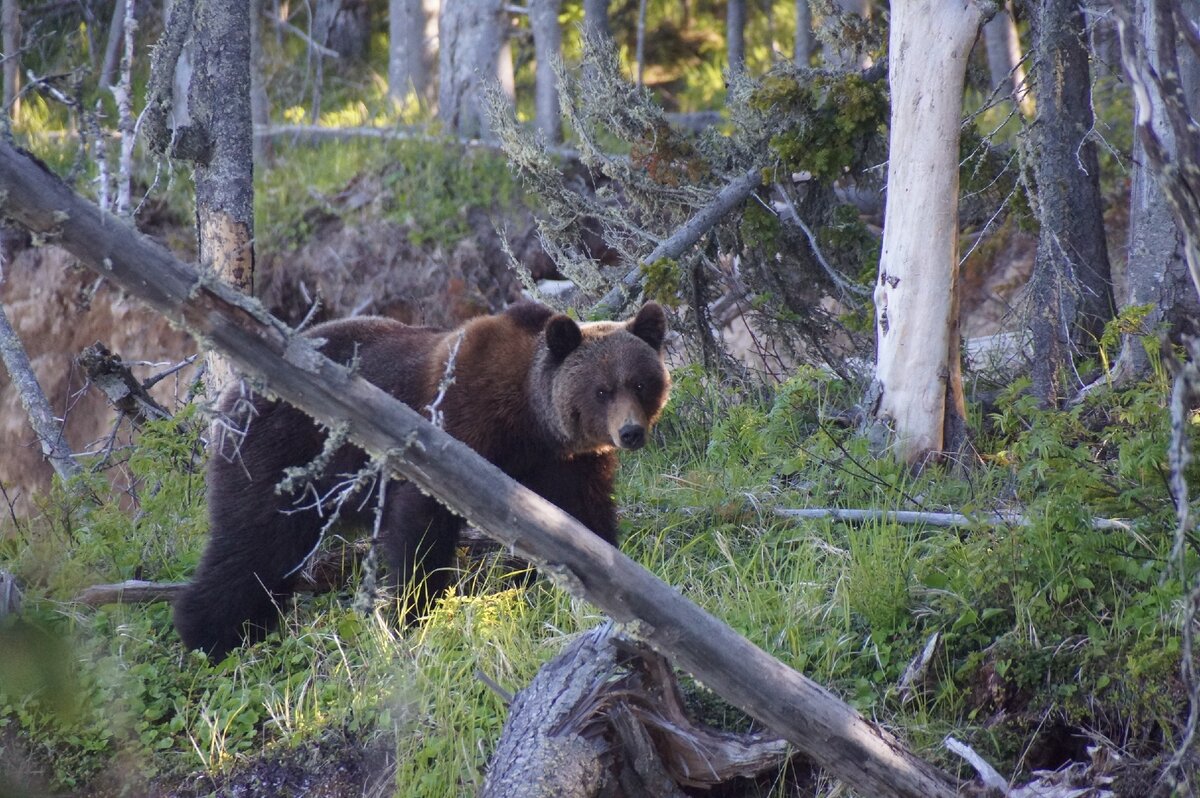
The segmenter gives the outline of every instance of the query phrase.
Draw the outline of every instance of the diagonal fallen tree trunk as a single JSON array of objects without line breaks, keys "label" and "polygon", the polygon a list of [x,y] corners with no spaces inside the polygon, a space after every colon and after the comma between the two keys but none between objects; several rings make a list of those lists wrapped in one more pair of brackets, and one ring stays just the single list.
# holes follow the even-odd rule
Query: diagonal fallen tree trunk
[{"label": "diagonal fallen tree trunk", "polygon": [[327,424],[347,423],[353,442],[386,461],[394,473],[411,481],[536,566],[557,585],[603,609],[628,632],[790,742],[833,775],[866,795],[947,798],[958,793],[953,778],[908,751],[895,737],[871,723],[829,691],[775,659],[612,546],[607,545],[566,513],[512,480],[465,446],[377,387],[316,352],[309,341],[210,274],[199,274],[121,221],[77,196],[44,166],[5,143],[0,143],[0,213],[46,239],[54,240],[95,271],[114,281],[208,346],[220,349],[245,373],[261,379],[270,391]]}]

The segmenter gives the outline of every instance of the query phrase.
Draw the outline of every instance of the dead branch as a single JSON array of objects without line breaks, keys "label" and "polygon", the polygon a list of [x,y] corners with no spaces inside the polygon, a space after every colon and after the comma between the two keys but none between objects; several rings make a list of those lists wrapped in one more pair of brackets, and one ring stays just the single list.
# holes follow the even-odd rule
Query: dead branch
[{"label": "dead branch", "polygon": [[481,794],[484,798],[511,798],[531,796],[582,798],[605,794],[683,796],[682,786],[710,789],[738,777],[751,777],[780,768],[790,754],[788,743],[773,737],[723,732],[695,723],[687,714],[673,671],[663,658],[618,636],[610,622],[581,635],[542,669],[514,700],[498,746],[492,758]]},{"label": "dead branch", "polygon": [[52,237],[86,265],[123,287],[205,344],[222,350],[244,373],[260,378],[271,392],[325,424],[346,423],[354,443],[386,460],[394,474],[405,478],[533,564],[555,584],[603,609],[628,631],[787,740],[849,786],[867,795],[918,798],[952,798],[959,786],[952,777],[911,753],[900,741],[820,686],[772,657],[549,502],[519,484],[464,445],[373,384],[324,357],[304,338],[230,286],[194,271],[122,221],[78,197],[44,166],[0,141],[0,212],[42,237]]},{"label": "dead branch", "polygon": [[[756,166],[728,184],[715,195],[711,203],[701,209],[676,231],[642,259],[640,263],[651,264],[663,259],[677,259],[732,210],[739,205],[757,188],[762,185],[762,170]],[[606,318],[618,314],[629,300],[631,294],[642,280],[641,268],[634,268],[593,307],[593,313]]]},{"label": "dead branch", "polygon": [[[350,574],[356,571],[369,550],[369,541],[358,541],[335,546],[316,557],[298,576],[295,588],[296,592],[321,593],[338,589],[345,585]],[[116,583],[92,585],[84,589],[72,599],[76,603],[96,607],[114,603],[131,604],[173,602],[186,586],[186,582],[159,582],[134,579]],[[0,590],[0,602],[4,598]]]},{"label": "dead branch", "polygon": [[[852,523],[864,523],[877,521],[904,524],[921,524],[946,528],[985,526],[1014,526],[1027,527],[1034,524],[1034,520],[1018,513],[994,512],[971,514],[916,511],[827,508],[774,508],[771,512],[780,517],[803,519],[821,519],[825,518]],[[1120,519],[1093,518],[1091,522],[1093,529],[1131,531],[1130,522]]]},{"label": "dead branch", "polygon": [[62,426],[53,413],[33,370],[24,348],[2,307],[0,307],[0,358],[4,363],[44,454],[60,478],[65,481],[78,474],[81,470],[62,436]]},{"label": "dead branch", "polygon": [[127,365],[99,341],[83,350],[77,360],[88,376],[89,381],[103,392],[112,406],[138,426],[149,420],[170,418],[171,414],[154,399],[132,373]]}]

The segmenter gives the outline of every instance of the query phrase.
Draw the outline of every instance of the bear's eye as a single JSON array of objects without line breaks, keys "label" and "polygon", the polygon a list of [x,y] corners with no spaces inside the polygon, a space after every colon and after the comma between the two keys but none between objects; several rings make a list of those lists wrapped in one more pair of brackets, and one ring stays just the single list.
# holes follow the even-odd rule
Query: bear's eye
[{"label": "bear's eye", "polygon": [[596,397],[598,401],[603,402],[607,401],[609,392],[605,389],[601,388],[596,390]]},{"label": "bear's eye", "polygon": [[641,382],[637,382],[634,386],[634,392],[639,395],[644,394],[644,384]]}]

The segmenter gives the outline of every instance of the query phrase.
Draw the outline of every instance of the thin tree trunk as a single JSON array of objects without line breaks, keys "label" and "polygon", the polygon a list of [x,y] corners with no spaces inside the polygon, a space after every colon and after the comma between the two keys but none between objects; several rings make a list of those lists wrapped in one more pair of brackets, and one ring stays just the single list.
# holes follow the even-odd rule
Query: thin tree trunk
[{"label": "thin tree trunk", "polygon": [[120,0],[116,0],[113,5],[113,12],[107,36],[103,60],[99,73],[98,84],[100,88],[106,88],[112,85],[120,56],[125,16],[125,3]]},{"label": "thin tree trunk", "polygon": [[[252,128],[257,129],[266,129],[270,123],[270,104],[263,73],[265,66],[262,43],[264,13],[263,0],[251,0],[251,110]],[[270,137],[254,135],[252,149],[254,163],[262,164],[272,157],[273,145]]]},{"label": "thin tree trunk", "polygon": [[880,433],[892,433],[897,457],[914,466],[944,451],[956,451],[964,441],[955,439],[964,434],[965,401],[962,389],[957,290],[958,262],[958,142],[967,60],[983,18],[980,5],[949,0],[900,0],[891,5],[889,77],[892,98],[884,233],[878,279],[875,288],[877,355],[875,375],[867,403]]},{"label": "thin tree trunk", "polygon": [[1037,212],[1040,224],[1038,247],[1029,292],[1034,360],[1032,372],[1033,392],[1047,406],[1055,406],[1066,398],[1074,354],[1080,350],[1092,352],[1106,322],[1113,317],[1113,297],[1099,186],[1099,169],[1096,148],[1089,135],[1093,124],[1084,13],[1074,0],[1041,0],[1033,20],[1037,115],[1034,127],[1033,167],[1037,183]]},{"label": "thin tree trunk", "polygon": [[116,213],[123,217],[130,217],[132,213],[132,186],[133,154],[136,133],[133,112],[133,95],[132,73],[134,53],[134,39],[137,28],[135,9],[135,0],[116,0],[117,4],[125,7],[123,30],[123,50],[120,62],[121,71],[119,83],[112,89],[118,109],[118,128],[121,134],[117,177]]},{"label": "thin tree trunk", "polygon": [[4,110],[9,120],[17,120],[20,112],[20,80],[22,31],[20,16],[21,12],[19,0],[0,0],[0,28],[2,28],[3,66],[3,92]]},{"label": "thin tree trunk", "polygon": [[646,20],[648,0],[639,0],[639,8],[636,35],[636,84],[640,86],[644,85],[645,47]]},{"label": "thin tree trunk", "polygon": [[1024,117],[1033,118],[1033,104],[1026,81],[1026,74],[1022,62],[1023,56],[1017,28],[1011,12],[1011,5],[1005,5],[984,27],[984,36],[991,83],[993,90],[1008,86],[1008,94]]},{"label": "thin tree trunk", "polygon": [[745,48],[744,39],[746,19],[746,5],[745,0],[727,0],[726,31],[727,55],[727,64],[729,72],[734,75],[741,74],[745,69]]},{"label": "thin tree trunk", "polygon": [[225,284],[203,279],[160,247],[73,194],[62,182],[7,144],[0,142],[0,212],[39,234],[50,235],[85,264],[142,299],[195,337],[226,352],[245,372],[263,378],[268,389],[324,424],[345,423],[352,442],[385,458],[391,469],[531,563],[554,583],[602,608],[618,623],[734,705],[743,709],[863,795],[915,798],[952,798],[958,786],[951,777],[909,752],[895,737],[869,722],[827,690],[773,658],[549,502],[514,481],[470,449],[365,379],[323,357],[309,343]]},{"label": "thin tree trunk", "polygon": [[554,65],[561,57],[561,30],[558,20],[562,0],[529,0],[528,7],[535,48],[536,71],[535,78],[535,118],[537,127],[548,144],[556,144],[562,141],[561,111]]},{"label": "thin tree trunk", "polygon": [[484,80],[500,80],[501,47],[506,31],[506,12],[502,0],[443,0],[439,19],[439,79],[438,114],[446,131],[468,138],[489,138],[490,134],[484,112],[483,91]]},{"label": "thin tree trunk", "polygon": [[[243,0],[207,0],[195,8],[196,65],[189,94],[190,111],[210,145],[209,157],[196,162],[195,175],[199,261],[219,278],[243,293],[252,293],[254,268],[253,233],[253,137],[251,102],[251,65],[250,6]],[[209,358],[208,374],[210,395],[215,396],[232,378],[229,366],[220,356]]]},{"label": "thin tree trunk", "polygon": [[811,12],[808,0],[795,0],[795,28],[793,60],[797,67],[808,67],[811,61],[813,49],[813,37]]}]

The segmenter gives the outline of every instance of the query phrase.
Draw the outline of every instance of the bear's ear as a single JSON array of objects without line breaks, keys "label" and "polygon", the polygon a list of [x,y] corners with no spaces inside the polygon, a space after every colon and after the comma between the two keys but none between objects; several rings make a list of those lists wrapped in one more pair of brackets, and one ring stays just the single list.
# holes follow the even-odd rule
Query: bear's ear
[{"label": "bear's ear", "polygon": [[633,334],[647,343],[657,351],[661,351],[667,330],[667,324],[665,310],[656,302],[650,301],[644,305],[633,319],[628,322],[628,328]]},{"label": "bear's ear", "polygon": [[561,314],[555,314],[548,322],[545,329],[546,343],[553,357],[559,361],[563,360],[582,343],[582,333],[577,323],[568,316]]}]

